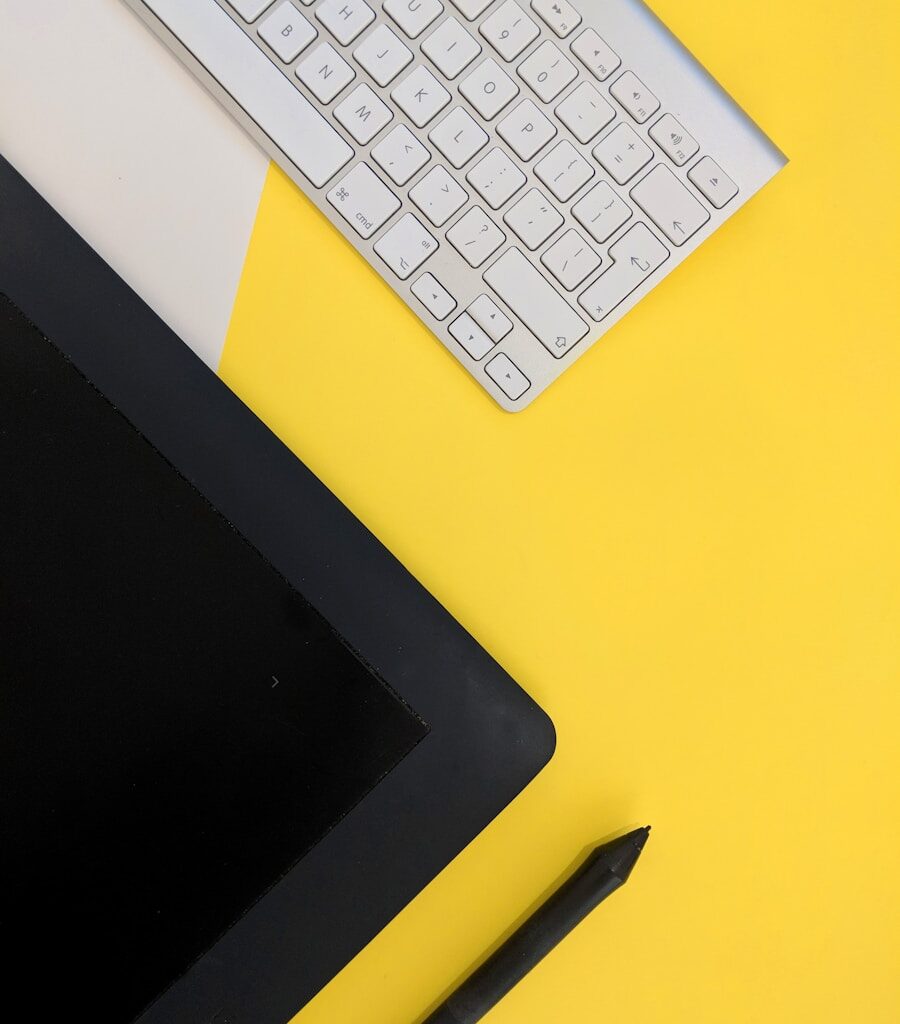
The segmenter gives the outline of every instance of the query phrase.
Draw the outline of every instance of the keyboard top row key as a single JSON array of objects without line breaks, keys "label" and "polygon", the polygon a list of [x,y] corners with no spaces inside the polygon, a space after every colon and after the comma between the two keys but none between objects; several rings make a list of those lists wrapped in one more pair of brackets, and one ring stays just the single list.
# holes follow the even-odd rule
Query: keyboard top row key
[{"label": "keyboard top row key", "polygon": [[587,29],[571,43],[571,49],[587,69],[591,71],[598,80],[604,81],[620,67],[621,61],[619,57],[593,29]]},{"label": "keyboard top row key", "polygon": [[581,16],[575,8],[566,0],[531,0],[531,7],[559,38],[566,38],[581,22]]}]

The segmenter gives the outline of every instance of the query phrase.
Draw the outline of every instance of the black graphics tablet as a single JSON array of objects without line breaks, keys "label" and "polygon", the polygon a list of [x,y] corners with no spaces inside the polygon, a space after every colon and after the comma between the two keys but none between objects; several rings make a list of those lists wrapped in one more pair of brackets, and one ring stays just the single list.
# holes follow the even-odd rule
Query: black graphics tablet
[{"label": "black graphics tablet", "polygon": [[283,1024],[305,1003],[534,776],[553,751],[553,728],[538,707],[364,528],[160,321],[8,165],[0,160],[0,871],[5,998],[44,1021],[81,1013],[97,1024]]}]

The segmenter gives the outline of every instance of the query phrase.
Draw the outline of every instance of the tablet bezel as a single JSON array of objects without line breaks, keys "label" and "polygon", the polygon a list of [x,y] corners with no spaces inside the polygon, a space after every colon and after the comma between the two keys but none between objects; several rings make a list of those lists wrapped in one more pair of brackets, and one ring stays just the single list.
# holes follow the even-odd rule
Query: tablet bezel
[{"label": "tablet bezel", "polygon": [[429,724],[432,732],[222,938],[138,1018],[140,1024],[280,1024],[292,1016],[509,803],[548,761],[555,746],[554,728],[546,714],[347,509],[201,361],[0,156],[0,288],[134,424],[335,627]]}]

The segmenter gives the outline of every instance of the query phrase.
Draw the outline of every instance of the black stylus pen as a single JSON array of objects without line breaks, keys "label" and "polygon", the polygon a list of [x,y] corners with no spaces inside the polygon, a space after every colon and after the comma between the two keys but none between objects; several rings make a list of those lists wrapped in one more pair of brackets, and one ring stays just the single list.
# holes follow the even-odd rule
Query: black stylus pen
[{"label": "black stylus pen", "polygon": [[627,880],[648,838],[650,826],[638,829],[595,848],[575,871],[489,958],[466,979],[454,993],[431,1014],[423,1024],[475,1024],[498,1002],[584,918]]}]

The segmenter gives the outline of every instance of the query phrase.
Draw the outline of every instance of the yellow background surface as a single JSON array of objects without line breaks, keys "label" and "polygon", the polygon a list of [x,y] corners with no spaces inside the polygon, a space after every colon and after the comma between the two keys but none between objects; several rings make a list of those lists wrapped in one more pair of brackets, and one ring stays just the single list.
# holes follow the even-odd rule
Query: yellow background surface
[{"label": "yellow background surface", "polygon": [[543,774],[298,1016],[297,1024],[412,1024],[592,841],[624,826],[650,822],[654,833],[631,883],[588,920],[489,1016],[490,1024],[789,1022],[896,1024],[900,1013],[900,332],[898,317],[900,34],[894,0],[771,0],[733,5],[716,0],[655,0],[654,8],[792,158],[789,166],[523,415],[502,414],[357,255],[278,171],[269,174],[220,373],[548,711],[558,727],[558,753]]}]

